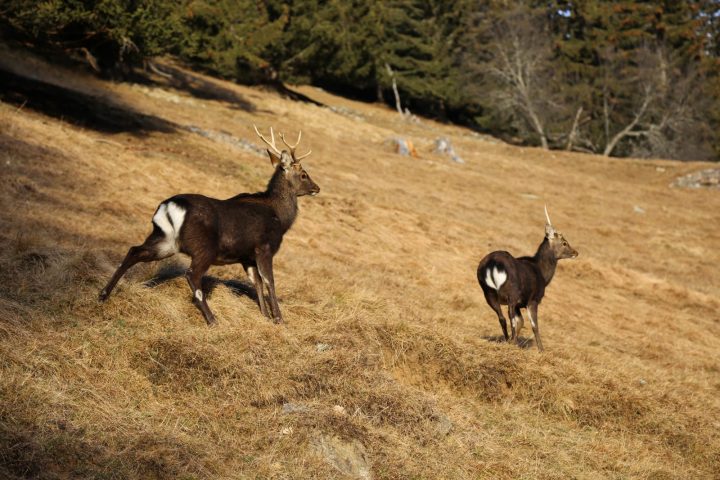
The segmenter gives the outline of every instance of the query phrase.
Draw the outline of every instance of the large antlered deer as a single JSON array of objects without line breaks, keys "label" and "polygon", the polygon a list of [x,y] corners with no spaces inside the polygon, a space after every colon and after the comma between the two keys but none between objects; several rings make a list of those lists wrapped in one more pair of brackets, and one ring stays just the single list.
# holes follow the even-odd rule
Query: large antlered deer
[{"label": "large antlered deer", "polygon": [[547,222],[545,228],[545,237],[534,256],[515,258],[507,251],[495,251],[487,255],[480,261],[477,271],[477,277],[488,304],[496,312],[506,341],[508,341],[507,325],[500,306],[507,305],[512,331],[510,339],[519,342],[519,332],[524,322],[519,309],[526,308],[529,316],[538,350],[543,351],[539,330],[537,312],[538,306],[544,296],[545,290],[554,276],[558,260],[578,257],[578,252],[572,248],[562,234],[552,226],[546,207],[545,212]]},{"label": "large antlered deer", "polygon": [[[264,137],[255,127],[256,134],[270,147],[267,151],[275,171],[265,191],[251,194],[242,193],[225,201],[196,194],[183,194],[174,196],[160,203],[152,219],[153,230],[142,245],[131,247],[122,263],[99,295],[100,301],[106,301],[116,284],[129,268],[137,263],[155,261],[169,257],[179,252],[191,256],[191,264],[185,275],[193,294],[193,301],[202,313],[209,326],[217,321],[208,306],[201,288],[201,279],[211,265],[223,265],[241,263],[255,287],[261,312],[278,323],[283,322],[276,296],[272,264],[274,254],[278,251],[284,235],[292,225],[298,213],[297,196],[316,195],[321,189],[311,179],[300,163],[301,159],[308,156],[311,152],[296,157],[295,150],[301,139],[301,131],[296,143],[290,146],[281,133],[280,137],[289,150],[280,150],[276,147],[274,133],[270,128],[271,141]],[[263,292],[263,285],[268,288],[269,308]]]}]

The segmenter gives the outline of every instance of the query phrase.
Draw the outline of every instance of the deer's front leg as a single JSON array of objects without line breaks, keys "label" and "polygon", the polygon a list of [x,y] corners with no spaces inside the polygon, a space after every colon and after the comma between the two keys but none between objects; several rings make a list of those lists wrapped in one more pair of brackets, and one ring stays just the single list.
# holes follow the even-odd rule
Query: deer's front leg
[{"label": "deer's front leg", "polygon": [[267,318],[271,318],[268,306],[265,297],[263,287],[263,283],[259,274],[256,266],[249,266],[246,271],[256,290],[259,307],[262,314]]},{"label": "deer's front leg", "polygon": [[508,307],[512,329],[513,334],[511,339],[515,341],[516,344],[520,345],[520,332],[524,325],[524,320],[519,309],[521,308],[515,307],[512,308]]},{"label": "deer's front leg", "polygon": [[278,303],[275,290],[272,262],[273,258],[271,249],[269,245],[265,245],[260,247],[256,248],[256,260],[259,274],[263,282],[268,289],[268,293],[273,321],[276,323],[283,323],[282,317]]},{"label": "deer's front leg", "polygon": [[538,303],[529,303],[527,309],[527,310],[533,331],[536,343],[538,350],[542,352],[544,349],[541,340],[539,332],[539,327],[537,314],[538,308]]}]

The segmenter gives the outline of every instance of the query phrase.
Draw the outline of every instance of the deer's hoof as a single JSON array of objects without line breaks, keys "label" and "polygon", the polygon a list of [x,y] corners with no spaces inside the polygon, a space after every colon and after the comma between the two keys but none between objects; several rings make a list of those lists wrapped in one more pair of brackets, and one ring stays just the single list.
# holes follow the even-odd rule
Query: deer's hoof
[{"label": "deer's hoof", "polygon": [[99,294],[98,297],[98,301],[102,303],[106,302],[109,296],[107,291],[106,290],[102,290]]}]

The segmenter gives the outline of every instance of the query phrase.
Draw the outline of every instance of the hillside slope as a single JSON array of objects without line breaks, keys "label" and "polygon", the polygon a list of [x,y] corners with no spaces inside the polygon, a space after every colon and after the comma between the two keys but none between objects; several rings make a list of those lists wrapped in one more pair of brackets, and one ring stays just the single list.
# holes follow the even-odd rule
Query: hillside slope
[{"label": "hillside slope", "polygon": [[[158,77],[146,85],[107,83],[3,50],[0,129],[0,476],[11,478],[714,478],[720,466],[720,240],[718,191],[669,189],[672,178],[707,165],[605,158],[516,147],[432,121],[403,122],[390,109],[345,100],[307,86],[298,90],[328,107],[287,100],[274,93],[224,83],[177,69],[173,80]],[[98,292],[129,247],[145,239],[156,204],[177,192],[195,192],[222,198],[263,188],[272,172],[269,160],[239,141],[259,146],[251,125],[295,134],[299,128],[312,155],[303,162],[322,190],[319,196],[300,198],[300,215],[275,259],[276,281],[286,326],[272,325],[260,315],[241,266],[213,267],[206,285],[219,326],[209,330],[191,301],[179,258],[133,268],[106,304],[96,302]],[[526,349],[497,342],[500,328],[477,283],[474,272],[480,257],[495,249],[531,255],[543,237],[545,202],[554,222],[581,255],[561,263],[538,314],[546,353],[537,353],[528,327]],[[383,142],[394,136],[408,137],[418,148],[419,158],[399,156]],[[441,135],[450,138],[465,165],[431,152],[433,140]]]}]

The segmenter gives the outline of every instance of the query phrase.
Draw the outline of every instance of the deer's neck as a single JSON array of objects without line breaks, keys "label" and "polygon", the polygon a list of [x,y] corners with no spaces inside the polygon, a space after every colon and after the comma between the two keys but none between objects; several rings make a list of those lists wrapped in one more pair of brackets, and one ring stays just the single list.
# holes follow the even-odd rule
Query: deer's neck
[{"label": "deer's neck", "polygon": [[539,247],[533,259],[540,271],[545,282],[546,286],[550,283],[554,275],[558,261],[553,251],[547,238],[545,238]]},{"label": "deer's neck", "polygon": [[283,169],[278,167],[275,172],[268,185],[266,192],[269,202],[280,220],[281,224],[285,230],[289,229],[292,225],[297,215],[298,210],[297,197],[290,184],[284,174]]}]

